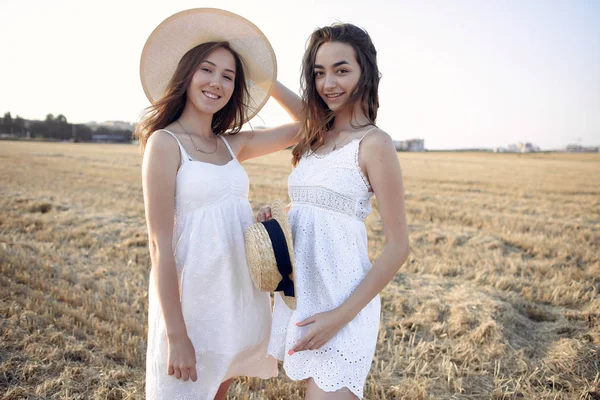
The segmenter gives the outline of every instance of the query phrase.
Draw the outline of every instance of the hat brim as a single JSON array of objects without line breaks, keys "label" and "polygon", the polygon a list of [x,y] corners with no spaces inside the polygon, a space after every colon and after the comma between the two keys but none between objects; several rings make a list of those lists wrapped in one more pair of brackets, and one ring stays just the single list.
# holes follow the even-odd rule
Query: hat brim
[{"label": "hat brim", "polygon": [[275,54],[269,41],[259,28],[251,22],[236,14],[224,10],[212,8],[196,8],[179,12],[169,17],[156,27],[147,40],[142,52],[140,66],[140,76],[144,92],[151,104],[162,98],[181,58],[190,50],[200,44],[215,41],[227,41],[243,60],[246,66],[245,72],[250,98],[250,103],[245,113],[244,123],[253,118],[266,103],[269,98],[277,76],[277,64]]},{"label": "hat brim", "polygon": [[[286,255],[288,256],[291,269],[290,279],[294,290],[294,296],[284,296],[284,290],[275,292],[275,296],[280,295],[285,304],[292,310],[296,310],[297,300],[297,294],[293,247],[293,238],[286,211],[280,199],[275,199],[271,206],[271,222],[258,222],[251,225],[245,230],[245,246],[246,258],[251,278],[256,288],[261,291],[274,292],[283,281],[282,274],[271,235],[275,234],[279,246],[283,242],[276,232],[281,232],[286,243],[287,255],[281,253],[284,249],[278,248],[282,263],[281,267],[284,267]],[[272,227],[267,229],[267,223]],[[278,227],[273,230],[274,225]],[[271,224],[276,221],[275,225]],[[289,281],[284,283],[287,285]]]}]

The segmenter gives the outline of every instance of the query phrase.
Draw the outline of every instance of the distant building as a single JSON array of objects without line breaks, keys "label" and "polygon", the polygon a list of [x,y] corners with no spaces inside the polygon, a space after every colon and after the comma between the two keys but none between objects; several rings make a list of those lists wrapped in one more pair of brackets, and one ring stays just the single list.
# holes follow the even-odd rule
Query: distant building
[{"label": "distant building", "polygon": [[416,152],[425,151],[424,143],[424,139],[410,139],[408,140],[394,141],[394,145],[397,151],[409,151]]},{"label": "distant building", "polygon": [[518,150],[523,153],[532,152],[539,152],[540,148],[528,142],[520,142],[516,144]]},{"label": "distant building", "polygon": [[92,142],[99,143],[128,143],[132,141],[128,139],[125,136],[117,134],[92,134]]},{"label": "distant building", "polygon": [[123,121],[110,121],[100,122],[92,121],[85,124],[89,127],[94,131],[95,131],[102,127],[112,130],[117,131],[124,131],[128,130],[130,131],[134,131],[135,127],[134,123]]},{"label": "distant building", "polygon": [[582,146],[578,144],[571,144],[567,145],[566,150],[568,152],[584,152],[589,153],[596,152],[600,152],[600,146]]},{"label": "distant building", "polygon": [[494,149],[494,152],[499,153],[521,153],[538,152],[540,151],[540,147],[533,144],[529,142],[519,142],[514,144],[510,144],[505,147],[498,147]]},{"label": "distant building", "polygon": [[124,130],[134,131],[135,127],[135,124],[129,122],[123,121],[105,121],[102,125],[110,129],[117,130],[121,130],[126,131]]}]

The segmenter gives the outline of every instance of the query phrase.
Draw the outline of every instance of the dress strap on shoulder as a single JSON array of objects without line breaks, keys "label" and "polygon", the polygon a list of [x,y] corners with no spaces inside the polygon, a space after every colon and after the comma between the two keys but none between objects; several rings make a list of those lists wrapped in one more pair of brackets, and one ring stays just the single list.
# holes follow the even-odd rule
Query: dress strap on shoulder
[{"label": "dress strap on shoulder", "polygon": [[223,135],[219,135],[219,136],[223,141],[227,148],[233,160],[237,159],[236,155],[235,154],[229,144],[225,137]]},{"label": "dress strap on shoulder", "polygon": [[358,170],[360,176],[366,187],[369,192],[372,192],[372,187],[364,172],[360,166],[359,160],[360,144],[366,135],[377,128],[378,127],[374,127],[366,131],[365,134],[357,141],[357,145],[355,149],[354,155],[354,159],[355,165]]},{"label": "dress strap on shoulder", "polygon": [[191,161],[192,159],[188,154],[177,137],[171,132],[165,129],[161,129],[161,131],[163,131],[171,135],[177,142],[180,149],[181,159],[181,164],[182,164],[187,161]]},{"label": "dress strap on shoulder", "polygon": [[368,130],[367,131],[360,139],[359,142],[363,140],[366,135],[370,132],[378,128],[376,127],[374,127]]}]

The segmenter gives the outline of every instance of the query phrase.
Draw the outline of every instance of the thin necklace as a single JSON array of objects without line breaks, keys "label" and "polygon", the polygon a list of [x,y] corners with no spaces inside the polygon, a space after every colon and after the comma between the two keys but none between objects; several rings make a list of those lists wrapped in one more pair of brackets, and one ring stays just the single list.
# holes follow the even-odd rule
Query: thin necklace
[{"label": "thin necklace", "polygon": [[211,152],[209,152],[202,150],[196,146],[195,142],[193,141],[192,136],[183,126],[177,119],[177,121],[176,121],[181,128],[182,128],[185,133],[189,136],[190,140],[196,151],[201,152],[205,154],[213,154],[217,151],[218,147],[218,142],[216,138],[215,139],[215,149]]},{"label": "thin necklace", "polygon": [[[332,138],[332,140],[334,144],[334,146],[332,150],[330,151],[335,151],[337,149],[337,145],[336,140]],[[349,131],[344,139],[348,137],[350,134],[350,133]],[[337,135],[340,136],[343,131],[341,132],[339,132],[341,133]],[[340,144],[342,141],[344,140],[340,141]]]},{"label": "thin necklace", "polygon": [[[333,143],[334,141],[334,146],[332,150],[332,151],[336,150],[337,146],[338,143],[332,138]],[[345,139],[351,135],[349,134],[353,133],[349,131],[348,132],[345,138],[343,139]],[[366,127],[361,127],[361,130],[365,128]],[[337,136],[341,135],[342,132],[345,132],[343,131]],[[366,126],[370,126],[373,124],[370,124]],[[339,142],[343,142],[343,140]],[[355,131],[357,132],[361,131],[359,130],[360,131]]]}]

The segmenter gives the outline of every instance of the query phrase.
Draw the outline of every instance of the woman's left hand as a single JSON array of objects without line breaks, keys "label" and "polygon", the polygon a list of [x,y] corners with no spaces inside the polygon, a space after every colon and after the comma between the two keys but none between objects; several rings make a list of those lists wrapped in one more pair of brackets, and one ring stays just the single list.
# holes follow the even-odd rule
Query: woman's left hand
[{"label": "woman's left hand", "polygon": [[271,210],[270,205],[266,205],[262,207],[261,207],[258,213],[256,218],[257,222],[264,222],[270,219],[271,219]]},{"label": "woman's left hand", "polygon": [[302,321],[295,324],[301,327],[310,325],[311,327],[305,336],[301,338],[289,352],[290,356],[295,352],[306,350],[315,350],[320,348],[330,341],[350,320],[338,308],[330,311],[317,314]]}]

